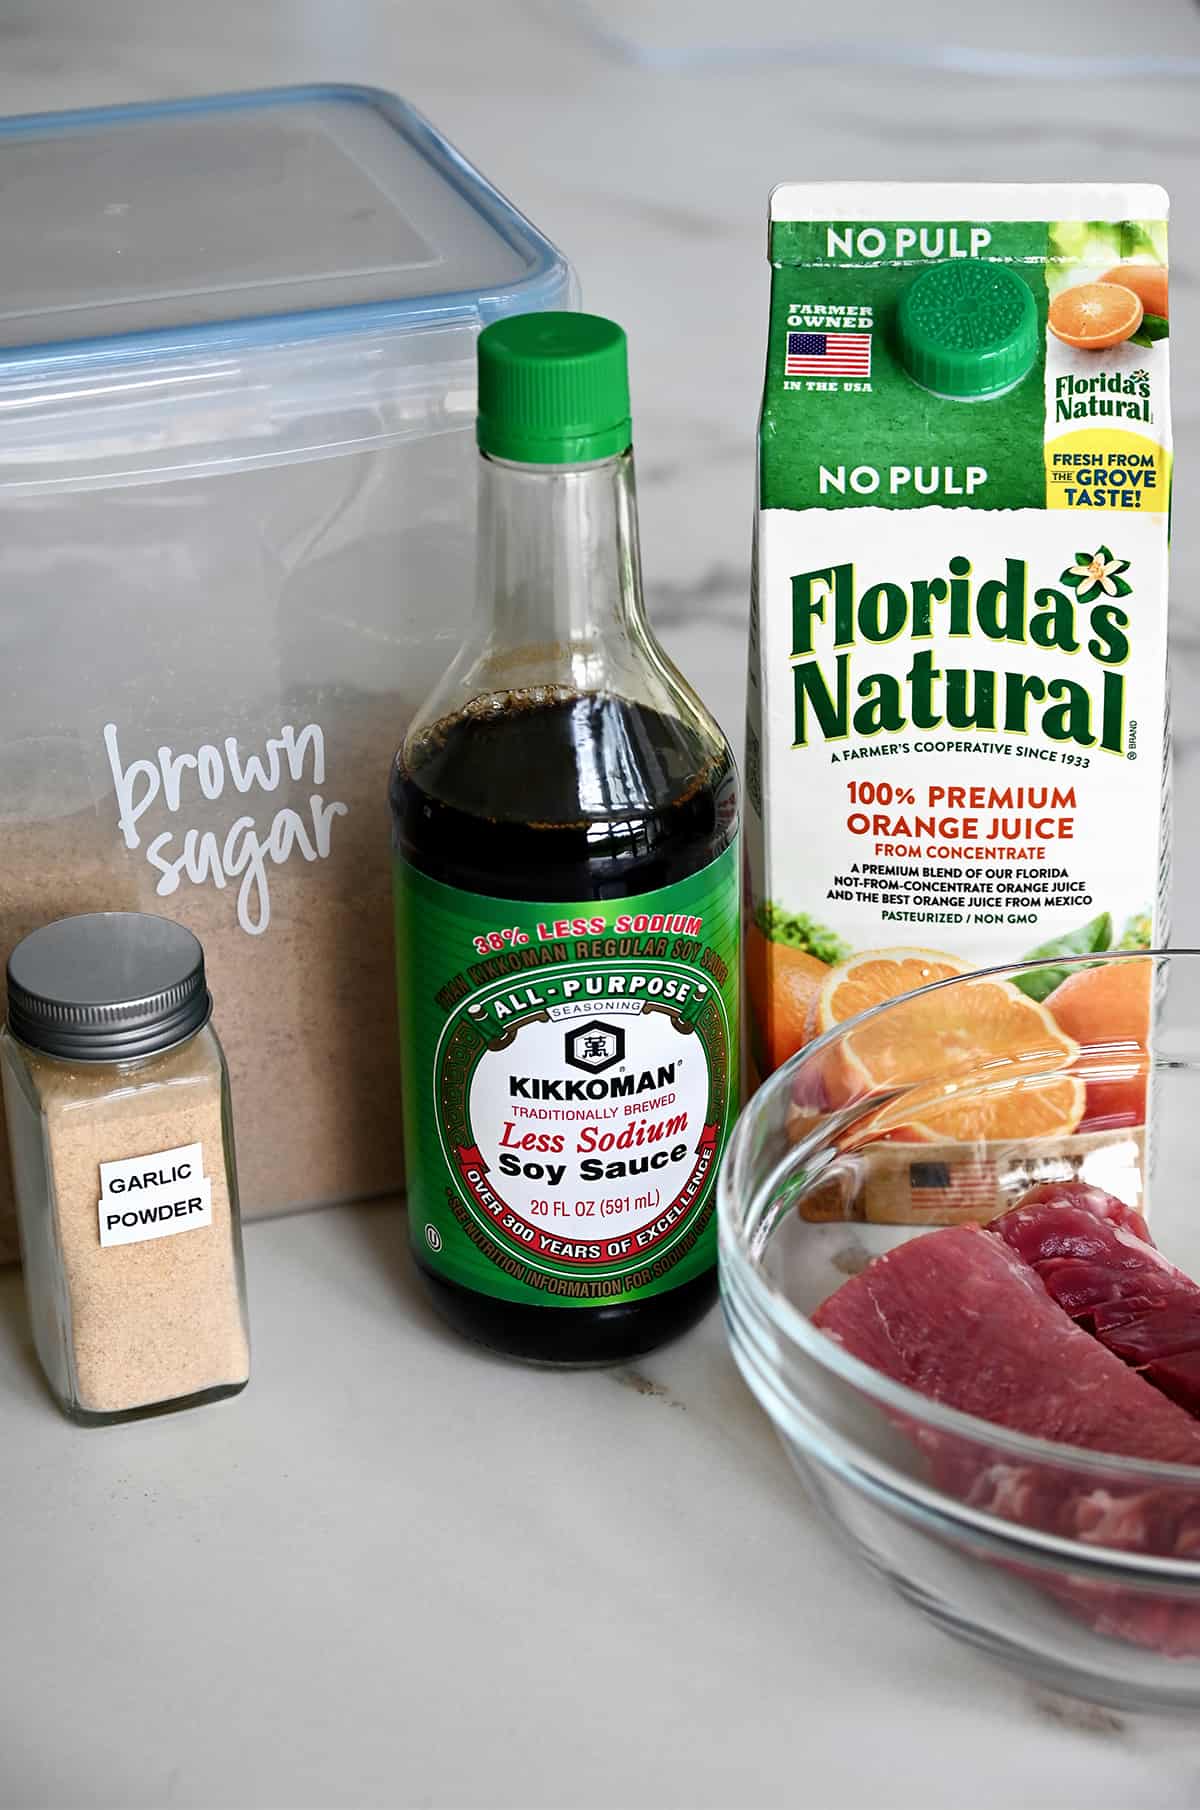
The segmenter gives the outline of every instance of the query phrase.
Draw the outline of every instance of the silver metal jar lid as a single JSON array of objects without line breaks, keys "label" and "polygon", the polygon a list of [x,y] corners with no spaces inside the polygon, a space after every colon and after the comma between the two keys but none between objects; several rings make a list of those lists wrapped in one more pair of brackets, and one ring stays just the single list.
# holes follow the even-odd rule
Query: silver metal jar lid
[{"label": "silver metal jar lid", "polygon": [[204,1026],[211,1013],[202,946],[188,928],[156,915],[127,912],[99,912],[63,918],[31,932],[14,948],[7,965],[9,1030],[19,1041],[56,1058],[84,1062],[114,1062],[162,1052],[187,1039]]}]

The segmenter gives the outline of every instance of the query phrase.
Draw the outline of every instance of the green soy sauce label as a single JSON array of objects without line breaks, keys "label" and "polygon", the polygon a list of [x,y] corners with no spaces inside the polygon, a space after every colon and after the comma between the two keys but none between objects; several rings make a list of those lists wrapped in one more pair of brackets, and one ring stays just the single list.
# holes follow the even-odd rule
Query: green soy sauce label
[{"label": "green soy sauce label", "polygon": [[658,1294],[693,1279],[715,1263],[714,1187],[719,1160],[737,1108],[738,865],[734,843],[713,862],[677,885],[617,901],[542,905],[458,891],[397,860],[395,872],[397,951],[406,1114],[410,1236],[424,1265],[478,1293],[540,1305],[586,1305]]}]

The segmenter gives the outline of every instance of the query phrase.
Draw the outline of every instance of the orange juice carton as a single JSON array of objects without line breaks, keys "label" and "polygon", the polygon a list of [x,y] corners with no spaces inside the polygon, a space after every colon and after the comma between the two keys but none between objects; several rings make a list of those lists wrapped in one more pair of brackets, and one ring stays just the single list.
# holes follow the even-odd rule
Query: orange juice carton
[{"label": "orange juice carton", "polygon": [[[1152,963],[1105,960],[1112,952],[1162,946],[1168,873],[1167,561],[1171,463],[1166,195],[1153,185],[832,184],[783,184],[770,204],[771,305],[761,426],[747,740],[749,1058],[759,1077],[856,1012],[944,976],[1031,959],[1045,965],[1004,982],[980,1022],[941,1026],[927,1004],[921,1036],[866,1040],[855,1061],[858,1087],[911,1082],[932,1048],[965,1067],[1036,1061],[1078,1077],[1052,1093],[1015,1082],[1007,1106],[976,1127],[948,1102],[893,1140],[864,1199],[866,1215],[897,1222],[989,1216],[1027,1177],[1141,1163]],[[1123,1069],[1101,1069],[1096,1046],[1132,1051]],[[970,1170],[971,1189],[959,1200],[951,1179]],[[963,1140],[980,1146],[972,1165],[961,1164]]]}]

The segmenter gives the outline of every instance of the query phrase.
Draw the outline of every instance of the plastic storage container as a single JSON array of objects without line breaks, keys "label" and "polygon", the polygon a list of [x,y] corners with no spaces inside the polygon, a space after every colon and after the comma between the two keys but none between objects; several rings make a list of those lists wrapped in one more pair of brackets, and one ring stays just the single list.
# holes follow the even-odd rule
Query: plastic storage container
[{"label": "plastic storage container", "polygon": [[0,959],[33,927],[70,912],[139,908],[176,916],[198,933],[206,952],[238,1105],[241,1195],[249,1214],[387,1191],[402,1181],[385,796],[389,761],[410,713],[456,649],[471,594],[474,550],[474,337],[491,318],[574,301],[571,271],[553,247],[401,100],[368,89],[317,87],[0,122],[0,238],[15,247],[0,309]]}]

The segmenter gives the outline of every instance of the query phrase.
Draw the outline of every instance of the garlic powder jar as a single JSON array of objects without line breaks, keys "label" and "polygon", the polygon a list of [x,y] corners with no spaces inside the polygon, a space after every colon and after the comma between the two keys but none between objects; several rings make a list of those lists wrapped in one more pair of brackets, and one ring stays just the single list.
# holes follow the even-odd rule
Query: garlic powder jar
[{"label": "garlic powder jar", "polygon": [[32,932],[15,947],[8,964],[8,1022],[0,1038],[0,1057],[28,1304],[38,1356],[59,1405],[76,1421],[95,1424],[236,1394],[249,1378],[249,1343],[227,1071],[211,1018],[202,947],[191,932],[171,920],[139,913],[107,912],[65,918]]}]

